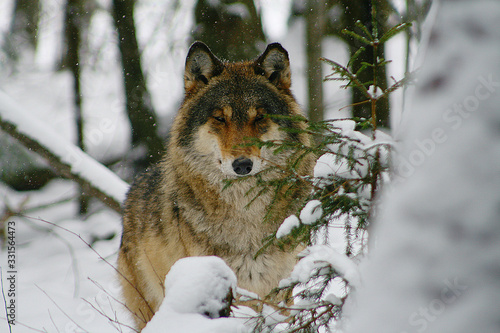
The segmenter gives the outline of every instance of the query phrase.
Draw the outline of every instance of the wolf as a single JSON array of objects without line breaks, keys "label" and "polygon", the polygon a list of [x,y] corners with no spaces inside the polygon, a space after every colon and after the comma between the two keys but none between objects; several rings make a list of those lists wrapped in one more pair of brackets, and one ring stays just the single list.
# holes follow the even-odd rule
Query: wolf
[{"label": "wolf", "polygon": [[[284,218],[294,213],[309,190],[306,183],[282,188],[283,196],[266,190],[258,196],[250,194],[255,191],[257,178],[268,179],[283,177],[283,170],[292,153],[284,151],[277,153],[271,145],[247,144],[253,140],[277,143],[287,140],[306,146],[310,146],[310,139],[304,130],[307,124],[291,91],[291,74],[288,52],[278,43],[269,44],[264,52],[255,60],[232,63],[219,60],[203,42],[195,42],[189,49],[186,60],[184,77],[185,97],[171,128],[167,151],[161,162],[147,170],[135,180],[129,191],[124,205],[123,230],[118,259],[118,267],[125,304],[132,313],[138,329],[142,329],[158,309],[165,295],[163,281],[171,266],[180,258],[191,256],[219,256],[236,272],[239,286],[264,297],[290,273],[296,261],[296,253],[283,251],[276,246],[270,246],[257,256],[265,237],[275,233]],[[313,158],[306,155],[294,169],[299,176],[306,176],[311,173]],[[226,180],[235,180],[227,187]]]}]

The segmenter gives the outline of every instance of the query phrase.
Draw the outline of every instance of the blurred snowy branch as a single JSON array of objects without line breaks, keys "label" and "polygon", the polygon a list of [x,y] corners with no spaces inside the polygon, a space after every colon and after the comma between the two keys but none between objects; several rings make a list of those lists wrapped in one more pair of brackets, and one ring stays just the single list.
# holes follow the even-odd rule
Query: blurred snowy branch
[{"label": "blurred snowy branch", "polygon": [[104,166],[56,133],[46,125],[23,110],[9,97],[4,93],[0,91],[0,128],[17,140],[30,150],[35,152],[41,156],[61,175],[75,181],[84,189],[86,193],[97,198],[115,211],[120,212],[128,185],[115,174]]},{"label": "blurred snowy branch", "polygon": [[376,242],[370,257],[359,267],[363,277],[363,284],[346,304],[345,313],[350,325],[345,331],[350,333],[373,332],[421,332],[434,333],[499,332],[500,286],[499,263],[500,203],[500,94],[499,89],[500,59],[500,3],[491,0],[463,1],[442,0],[434,4],[430,18],[428,47],[422,50],[423,60],[412,102],[400,131],[402,137],[395,165],[396,175],[404,181],[394,182],[381,197],[381,208],[371,236]]}]

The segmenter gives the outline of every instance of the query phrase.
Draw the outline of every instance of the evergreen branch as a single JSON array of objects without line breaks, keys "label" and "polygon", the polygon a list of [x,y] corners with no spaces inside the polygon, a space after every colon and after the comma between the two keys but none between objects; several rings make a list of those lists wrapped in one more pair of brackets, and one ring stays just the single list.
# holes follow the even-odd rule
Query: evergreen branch
[{"label": "evergreen branch", "polygon": [[366,35],[371,40],[373,40],[373,38],[372,34],[364,24],[359,20],[358,19],[355,23],[355,26],[361,29]]},{"label": "evergreen branch", "polygon": [[393,27],[383,34],[383,36],[381,37],[379,42],[382,44],[386,42],[393,37],[401,32],[402,32],[412,26],[412,23],[409,23],[405,22]]},{"label": "evergreen branch", "polygon": [[372,45],[373,42],[362,36],[352,31],[345,29],[344,28],[341,32],[345,35],[347,35],[367,45]]},{"label": "evergreen branch", "polygon": [[[361,66],[355,74],[356,77],[367,68],[369,67],[373,67],[373,65],[365,62],[363,62],[362,61]],[[368,84],[370,82],[367,82],[364,84]]]},{"label": "evergreen branch", "polygon": [[371,9],[372,29],[372,35],[374,39],[374,43],[379,44],[378,39],[378,30],[377,11],[377,4],[376,0],[372,0],[371,3],[372,8]]},{"label": "evergreen branch", "polygon": [[354,62],[355,62],[362,52],[363,52],[367,49],[364,47],[360,47],[351,57],[349,61],[348,60],[347,68],[350,68]]},{"label": "evergreen branch", "polygon": [[349,69],[334,61],[326,58],[320,58],[320,60],[325,62],[329,64],[333,67],[334,71],[333,75],[334,74],[338,74],[343,78],[344,78],[348,79],[349,83],[346,85],[348,86],[352,85],[358,88],[367,98],[371,99],[371,97],[367,89],[363,83],[358,80],[357,74],[353,74]]}]

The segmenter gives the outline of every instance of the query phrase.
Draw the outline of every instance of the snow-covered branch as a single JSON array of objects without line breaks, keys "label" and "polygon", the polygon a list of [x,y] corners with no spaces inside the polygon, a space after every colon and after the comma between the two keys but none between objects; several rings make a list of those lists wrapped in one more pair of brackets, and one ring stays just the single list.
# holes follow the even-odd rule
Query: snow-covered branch
[{"label": "snow-covered branch", "polygon": [[21,108],[8,96],[0,90],[0,129],[16,139],[27,148],[41,156],[61,175],[77,182],[87,194],[97,198],[114,210],[120,212],[122,203],[129,185],[121,179],[114,173],[57,133],[44,123],[34,117]]},{"label": "snow-covered branch", "polygon": [[402,139],[395,160],[394,173],[398,181],[382,195],[380,211],[372,229],[371,239],[375,241],[370,256],[360,267],[364,283],[346,304],[344,313],[350,324],[345,333],[420,332],[433,333],[500,332],[499,312],[500,306],[499,242],[500,228],[500,64],[500,2],[488,0],[466,1],[443,0],[434,3],[429,20],[428,42],[412,100],[401,129]]}]

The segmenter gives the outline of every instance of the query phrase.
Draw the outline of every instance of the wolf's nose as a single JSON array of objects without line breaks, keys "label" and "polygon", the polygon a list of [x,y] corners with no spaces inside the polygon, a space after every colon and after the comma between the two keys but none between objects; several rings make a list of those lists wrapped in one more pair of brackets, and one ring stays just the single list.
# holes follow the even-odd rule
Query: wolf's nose
[{"label": "wolf's nose", "polygon": [[252,169],[253,163],[250,159],[242,157],[240,157],[233,161],[232,166],[234,171],[239,175],[246,175],[250,173]]}]

